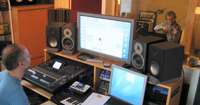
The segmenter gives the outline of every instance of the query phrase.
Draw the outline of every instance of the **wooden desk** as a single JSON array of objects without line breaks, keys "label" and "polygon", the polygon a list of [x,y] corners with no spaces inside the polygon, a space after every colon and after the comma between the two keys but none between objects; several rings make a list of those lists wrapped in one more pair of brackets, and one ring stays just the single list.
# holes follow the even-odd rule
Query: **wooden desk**
[{"label": "wooden desk", "polygon": [[44,90],[39,87],[34,85],[29,82],[25,81],[27,80],[22,80],[22,82],[21,82],[23,86],[27,87],[28,88],[41,95],[47,98],[48,99],[49,99],[54,95]]},{"label": "wooden desk", "polygon": [[[78,56],[81,52],[78,53],[71,56],[72,55],[64,55],[60,53],[62,52],[55,53],[47,52],[47,49],[44,49],[44,55],[45,61],[56,55],[59,56],[76,61],[93,66],[94,66],[94,82],[93,80],[94,86],[93,86],[95,90],[95,86],[99,86],[100,85],[100,81],[99,77],[101,70],[102,69],[111,71],[111,67],[104,67],[104,64],[102,63],[87,62],[79,59],[77,59],[77,54]],[[167,89],[168,89],[168,94],[166,104],[169,105],[178,105],[179,103],[180,98],[181,94],[183,81],[183,77],[180,78],[182,79],[168,83],[162,84],[158,84],[156,85]],[[94,56],[94,59],[97,59],[104,60],[102,61],[112,64],[110,65],[115,64],[121,66],[125,63],[123,63],[115,61],[100,57],[96,56]],[[173,95],[174,94],[176,95]]]},{"label": "wooden desk", "polygon": [[[72,56],[68,55],[64,55],[60,53],[62,52],[56,53],[51,53],[46,51],[48,50],[44,49],[44,51],[45,61],[51,58],[51,57],[56,55],[64,57],[67,59],[75,60],[76,61],[93,66],[94,66],[94,82],[93,80],[94,86],[94,90],[96,85],[97,86],[100,85],[100,81],[99,77],[101,70],[102,69],[111,71],[111,67],[104,67],[103,63],[100,63],[88,62],[77,59],[76,56],[80,54],[80,52]],[[183,77],[180,78],[182,79],[167,83],[162,84],[158,84],[156,85],[167,89],[168,91],[168,93],[166,103],[168,105],[178,105],[179,103],[180,98],[181,94],[183,81]],[[49,99],[54,95],[50,93],[24,80],[22,82],[22,85],[26,87],[43,96]],[[116,64],[121,66],[124,64],[119,62],[118,62],[103,58],[94,56],[96,57],[93,59],[100,59],[111,64]]]}]

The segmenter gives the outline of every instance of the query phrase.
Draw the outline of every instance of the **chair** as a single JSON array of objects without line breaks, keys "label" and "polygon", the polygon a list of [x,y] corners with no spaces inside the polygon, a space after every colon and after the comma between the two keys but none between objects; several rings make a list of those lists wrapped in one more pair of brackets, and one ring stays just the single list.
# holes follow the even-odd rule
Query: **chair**
[{"label": "chair", "polygon": [[182,30],[181,29],[180,34],[178,41],[178,44],[180,44],[180,42],[182,34]]}]

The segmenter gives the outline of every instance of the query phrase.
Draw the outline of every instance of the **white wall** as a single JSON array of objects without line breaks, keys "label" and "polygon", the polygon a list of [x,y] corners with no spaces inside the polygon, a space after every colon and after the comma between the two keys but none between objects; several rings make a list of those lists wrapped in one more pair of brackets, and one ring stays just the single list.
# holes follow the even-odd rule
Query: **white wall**
[{"label": "white wall", "polygon": [[184,70],[184,75],[185,79],[184,77],[184,82],[190,84],[189,90],[188,94],[187,101],[186,105],[193,105],[196,91],[197,86],[198,82],[199,74],[200,71],[198,70],[191,69],[183,67],[185,68],[183,68]]}]

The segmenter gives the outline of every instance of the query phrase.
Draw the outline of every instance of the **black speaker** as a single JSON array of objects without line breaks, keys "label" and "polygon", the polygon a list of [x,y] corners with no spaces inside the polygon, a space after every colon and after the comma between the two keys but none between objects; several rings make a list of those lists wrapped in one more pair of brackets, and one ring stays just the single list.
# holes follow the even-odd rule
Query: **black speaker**
[{"label": "black speaker", "polygon": [[27,1],[28,0],[10,0],[11,7],[12,6],[25,5],[26,5]]},{"label": "black speaker", "polygon": [[55,52],[53,53],[61,51],[61,27],[67,23],[59,22],[53,22],[51,23],[50,24],[46,26],[46,32],[47,46],[47,51],[51,52]]},{"label": "black speaker", "polygon": [[72,22],[71,22],[67,24],[63,26],[62,27],[62,42],[61,40],[62,48],[62,54],[71,55],[72,55],[76,52],[77,48],[77,39],[76,41],[77,37],[77,24]]},{"label": "black speaker", "polygon": [[35,0],[26,0],[26,4],[28,5],[32,4],[36,4],[38,2]]},{"label": "black speaker", "polygon": [[11,7],[12,6],[25,5],[36,4],[38,2],[35,0],[10,0]]},{"label": "black speaker", "polygon": [[135,40],[133,40],[132,59],[132,66],[136,69],[140,71],[145,74],[147,73],[147,69],[148,55],[148,48],[149,44],[157,43],[160,42],[164,41],[164,39],[159,37],[151,36],[147,36],[139,38],[138,38]]},{"label": "black speaker", "polygon": [[160,81],[158,82],[163,82],[172,81],[172,80],[180,78],[181,76],[182,67],[184,55],[184,46],[181,45],[173,42],[163,42],[159,43],[151,44],[149,47],[149,54],[148,67],[148,71],[150,75],[158,79]]}]

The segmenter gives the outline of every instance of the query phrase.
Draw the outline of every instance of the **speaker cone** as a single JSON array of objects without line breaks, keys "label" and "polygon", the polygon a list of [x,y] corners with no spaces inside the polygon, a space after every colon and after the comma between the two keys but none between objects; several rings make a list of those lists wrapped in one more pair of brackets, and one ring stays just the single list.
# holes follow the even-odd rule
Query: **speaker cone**
[{"label": "speaker cone", "polygon": [[64,37],[62,40],[62,45],[66,50],[70,50],[73,49],[74,45],[74,43],[73,39],[70,38],[72,37]]},{"label": "speaker cone", "polygon": [[137,69],[141,69],[144,65],[144,60],[141,54],[135,53],[132,55],[132,65]]},{"label": "speaker cone", "polygon": [[57,39],[54,37],[50,37],[48,40],[50,47],[54,47],[52,48],[57,47],[58,43]]},{"label": "speaker cone", "polygon": [[155,76],[157,76],[159,72],[159,68],[160,69],[158,64],[154,61],[153,60],[150,64],[150,73]]}]

